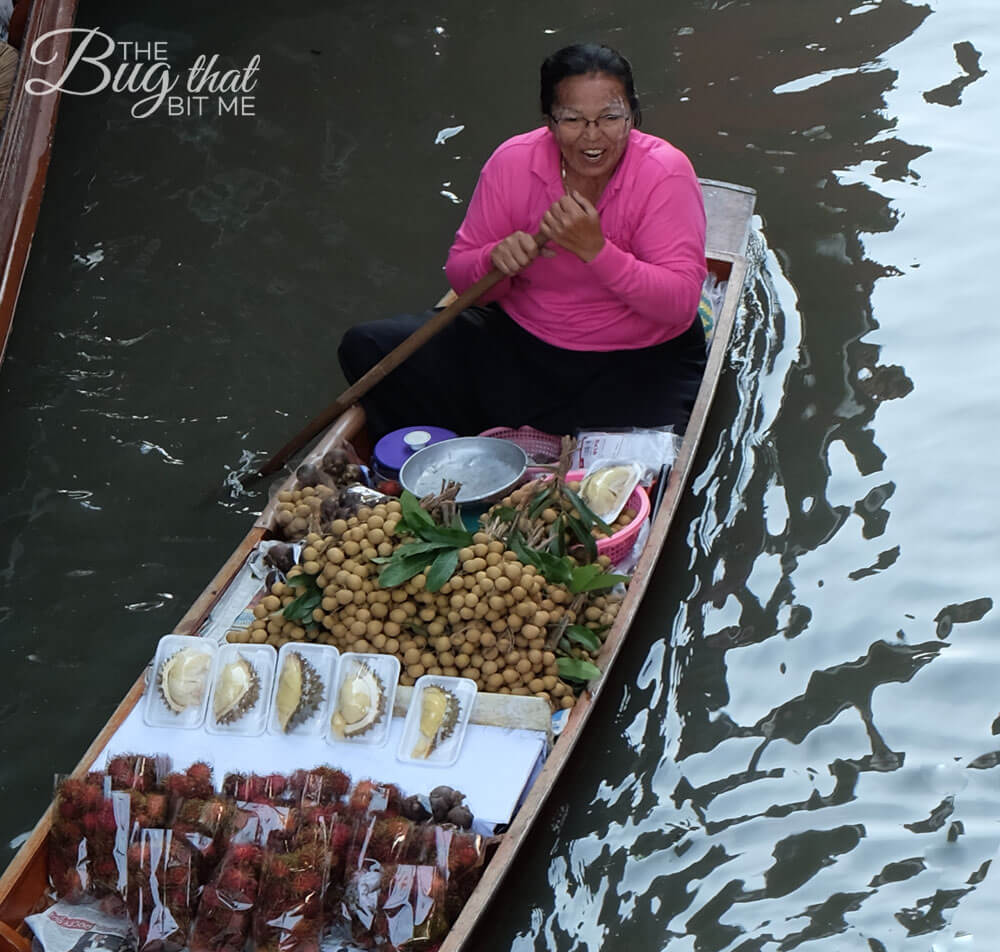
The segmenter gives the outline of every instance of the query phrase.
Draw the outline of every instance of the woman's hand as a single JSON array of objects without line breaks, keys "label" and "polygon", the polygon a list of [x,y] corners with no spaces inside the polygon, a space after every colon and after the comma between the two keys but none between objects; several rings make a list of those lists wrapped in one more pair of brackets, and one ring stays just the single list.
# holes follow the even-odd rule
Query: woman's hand
[{"label": "woman's hand", "polygon": [[575,190],[563,196],[551,206],[542,219],[539,232],[546,238],[576,255],[585,262],[590,262],[602,249],[605,242],[598,213],[593,204],[580,193]]},{"label": "woman's hand", "polygon": [[500,242],[494,247],[491,253],[491,261],[494,267],[500,270],[504,275],[511,277],[517,274],[529,265],[539,254],[539,249],[532,236],[522,231],[516,231]]}]

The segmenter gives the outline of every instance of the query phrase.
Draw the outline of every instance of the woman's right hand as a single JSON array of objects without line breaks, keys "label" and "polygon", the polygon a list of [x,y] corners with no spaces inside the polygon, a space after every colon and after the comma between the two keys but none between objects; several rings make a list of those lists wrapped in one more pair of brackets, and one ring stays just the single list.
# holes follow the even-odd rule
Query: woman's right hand
[{"label": "woman's right hand", "polygon": [[539,249],[533,237],[524,231],[516,231],[498,243],[491,252],[491,261],[493,266],[509,277],[513,277],[529,265],[539,254]]}]

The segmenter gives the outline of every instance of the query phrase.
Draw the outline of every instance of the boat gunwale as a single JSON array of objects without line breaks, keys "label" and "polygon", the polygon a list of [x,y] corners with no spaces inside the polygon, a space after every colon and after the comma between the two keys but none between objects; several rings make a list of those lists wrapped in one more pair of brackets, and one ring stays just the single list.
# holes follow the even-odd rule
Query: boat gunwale
[{"label": "boat gunwale", "polygon": [[14,86],[2,127],[0,142],[0,193],[5,199],[0,205],[0,364],[3,359],[40,209],[53,142],[60,92],[34,96],[25,88],[28,80],[41,80],[51,83],[61,75],[68,58],[70,43],[69,33],[58,34],[52,41],[51,62],[39,63],[28,54],[37,39],[54,30],[65,30],[73,25],[78,0],[34,0],[18,54],[18,63]]}]

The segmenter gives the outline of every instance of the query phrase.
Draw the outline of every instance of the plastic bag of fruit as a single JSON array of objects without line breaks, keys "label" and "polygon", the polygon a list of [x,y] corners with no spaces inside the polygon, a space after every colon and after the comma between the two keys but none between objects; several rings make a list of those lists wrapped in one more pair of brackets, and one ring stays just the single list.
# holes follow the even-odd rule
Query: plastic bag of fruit
[{"label": "plastic bag of fruit", "polygon": [[317,952],[323,927],[323,897],[327,882],[329,863],[329,830],[323,821],[302,825],[292,833],[276,831],[269,835],[264,855],[256,906],[253,915],[253,937],[258,952]]},{"label": "plastic bag of fruit", "polygon": [[186,839],[170,830],[136,828],[127,853],[127,882],[125,896],[129,916],[135,936],[138,952],[178,952],[186,946],[200,887],[198,879],[196,851]]},{"label": "plastic bag of fruit", "polygon": [[203,888],[189,942],[190,952],[242,952],[251,931],[253,909],[257,901],[263,856],[263,849],[259,839],[261,824],[256,815],[241,817],[239,828],[233,832],[223,856],[211,878]]},{"label": "plastic bag of fruit", "polygon": [[70,901],[80,901],[89,896],[99,898],[113,894],[124,887],[124,851],[121,847],[121,837],[128,828],[128,794],[113,793],[104,774],[96,771],[82,778],[62,778],[57,781],[52,823],[48,838],[48,863],[50,886],[56,897]]}]

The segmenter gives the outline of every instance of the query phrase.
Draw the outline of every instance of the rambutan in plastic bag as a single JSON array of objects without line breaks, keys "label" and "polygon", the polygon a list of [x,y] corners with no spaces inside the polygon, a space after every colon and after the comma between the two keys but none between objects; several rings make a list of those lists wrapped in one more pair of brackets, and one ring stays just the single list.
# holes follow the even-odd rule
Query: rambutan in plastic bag
[{"label": "rambutan in plastic bag", "polygon": [[208,799],[216,794],[211,766],[201,760],[192,764],[183,771],[175,771],[166,775],[163,785],[169,795],[172,808],[179,800]]},{"label": "rambutan in plastic bag", "polygon": [[350,777],[342,771],[328,766],[320,766],[307,770],[295,770],[288,779],[288,789],[295,801],[302,807],[324,807],[340,803],[350,787]]},{"label": "rambutan in plastic bag", "polygon": [[258,840],[260,824],[256,817],[250,816],[233,835],[224,854],[211,879],[203,888],[189,943],[190,952],[242,952],[251,929],[253,908],[257,902],[263,855],[263,849]]},{"label": "rambutan in plastic bag", "polygon": [[126,904],[136,940],[137,952],[178,952],[186,946],[200,887],[197,875],[197,856],[194,849],[183,836],[178,836],[171,830],[136,828],[128,849],[127,860],[128,879],[125,892]]},{"label": "rambutan in plastic bag", "polygon": [[[331,876],[331,918],[349,930],[352,941],[366,948],[374,944],[376,923],[385,886],[383,879],[386,870],[408,860],[410,855],[419,852],[419,836],[416,825],[402,816],[373,812],[364,814],[351,814],[350,836],[341,836],[343,850],[332,849],[331,869],[341,873],[342,883],[338,891]],[[340,831],[334,827],[331,842],[337,842]]]},{"label": "rambutan in plastic bag", "polygon": [[269,775],[231,773],[225,776],[222,789],[224,794],[238,801],[275,804],[293,802],[295,796],[289,789],[288,777],[277,772]]},{"label": "rambutan in plastic bag", "polygon": [[119,790],[131,789],[141,793],[149,793],[155,790],[162,790],[162,781],[170,769],[170,758],[162,754],[154,755],[130,753],[115,754],[109,759],[106,771],[111,783],[112,789]]},{"label": "rambutan in plastic bag", "polygon": [[190,799],[177,801],[174,807],[170,827],[176,835],[184,837],[195,850],[199,866],[199,879],[203,882],[208,880],[225,850],[232,827],[232,817],[236,809],[235,804],[227,798],[214,795],[207,799]]},{"label": "rambutan in plastic bag", "polygon": [[127,793],[130,801],[129,835],[136,826],[143,828],[161,828],[167,825],[169,809],[169,799],[163,783],[169,769],[169,758],[164,755],[150,755],[129,753],[114,756],[108,760],[107,771],[112,790]]},{"label": "rambutan in plastic bag", "polygon": [[498,840],[459,829],[451,825],[429,822],[415,825],[402,854],[405,862],[421,867],[427,866],[436,869],[440,875],[435,880],[435,890],[439,881],[444,883],[444,894],[435,892],[435,896],[443,905],[444,918],[450,923],[455,921],[481,878],[489,847]]},{"label": "rambutan in plastic bag", "polygon": [[183,835],[198,853],[200,865],[199,874],[202,883],[207,881],[223,853],[232,830],[232,818],[236,808],[231,798],[215,793],[211,766],[203,762],[196,762],[182,772],[168,774],[164,784],[170,799],[170,813],[169,826],[177,835]]},{"label": "rambutan in plastic bag", "polygon": [[269,835],[265,851],[257,902],[253,917],[253,937],[258,952],[318,952],[324,924],[323,897],[327,884],[329,865],[329,831],[325,822],[312,822],[291,833],[273,832]]},{"label": "rambutan in plastic bag", "polygon": [[399,789],[394,784],[384,784],[371,780],[362,780],[355,785],[351,792],[348,804],[348,809],[351,813],[360,814],[374,813],[399,815],[402,811],[403,798]]},{"label": "rambutan in plastic bag", "polygon": [[289,833],[298,828],[300,819],[299,811],[289,787],[287,778],[281,774],[262,775],[252,774],[248,775],[232,773],[227,774],[223,782],[223,795],[236,800],[236,809],[231,818],[231,836],[237,836],[241,827],[253,820],[252,834],[258,846],[265,846],[271,832]]},{"label": "rambutan in plastic bag", "polygon": [[81,778],[65,778],[58,781],[48,845],[49,877],[51,887],[56,897],[76,902],[88,897],[103,899],[123,890],[125,883],[125,847],[129,826],[130,806],[128,793],[111,791],[109,781],[103,773],[95,772]]},{"label": "rambutan in plastic bag", "polygon": [[426,832],[424,840],[426,848],[422,861],[436,867],[444,877],[446,884],[446,913],[450,922],[455,920],[478,883],[483,871],[487,850],[493,839],[470,832],[432,824]]},{"label": "rambutan in plastic bag", "polygon": [[372,931],[376,945],[398,952],[414,952],[435,949],[445,937],[451,924],[446,909],[447,882],[444,874],[436,866],[401,864],[383,866],[376,911]]}]

